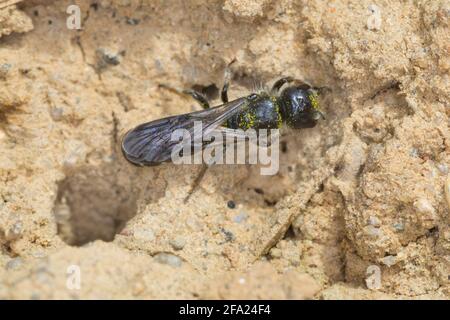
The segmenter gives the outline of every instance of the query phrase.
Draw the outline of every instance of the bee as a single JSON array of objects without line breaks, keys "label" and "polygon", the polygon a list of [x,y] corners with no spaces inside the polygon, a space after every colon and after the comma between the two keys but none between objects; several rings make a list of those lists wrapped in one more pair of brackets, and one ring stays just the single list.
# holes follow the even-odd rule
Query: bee
[{"label": "bee", "polygon": [[[179,129],[186,129],[192,136],[196,137],[194,122],[201,121],[202,125],[201,137],[205,137],[215,131],[227,134],[236,135],[235,131],[229,129],[277,129],[285,126],[295,129],[311,128],[317,125],[318,120],[325,117],[319,109],[317,89],[301,81],[288,77],[284,77],[275,82],[270,90],[263,90],[228,102],[229,79],[226,79],[221,92],[221,99],[224,104],[214,107],[210,107],[208,100],[199,92],[193,90],[183,91],[198,101],[204,110],[168,117],[141,124],[126,133],[122,140],[122,151],[125,158],[133,164],[141,166],[150,166],[170,161],[172,152],[179,142],[171,140],[172,131]],[[208,142],[191,140],[192,149],[196,143],[204,147]]]}]

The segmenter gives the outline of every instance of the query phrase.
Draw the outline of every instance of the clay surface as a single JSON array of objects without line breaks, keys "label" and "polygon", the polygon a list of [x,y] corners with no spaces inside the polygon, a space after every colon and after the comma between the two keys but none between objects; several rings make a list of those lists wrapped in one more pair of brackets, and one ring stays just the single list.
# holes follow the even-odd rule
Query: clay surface
[{"label": "clay surface", "polygon": [[[0,9],[0,299],[93,299],[97,298],[162,299],[450,299],[450,130],[450,3],[445,0],[428,1],[358,0],[339,1],[273,0],[155,1],[147,0],[50,1],[18,1]],[[218,105],[225,67],[233,58],[231,99],[244,96],[261,83],[269,85],[282,76],[292,76],[326,89],[319,100],[327,119],[313,129],[285,132],[279,174],[263,177],[257,165],[218,165],[208,168],[199,180],[203,165],[170,165],[141,168],[130,165],[119,150],[122,134],[140,123],[171,115],[200,110],[195,101],[160,86],[201,89]],[[67,7],[78,3],[81,15],[81,31],[67,28]]]}]

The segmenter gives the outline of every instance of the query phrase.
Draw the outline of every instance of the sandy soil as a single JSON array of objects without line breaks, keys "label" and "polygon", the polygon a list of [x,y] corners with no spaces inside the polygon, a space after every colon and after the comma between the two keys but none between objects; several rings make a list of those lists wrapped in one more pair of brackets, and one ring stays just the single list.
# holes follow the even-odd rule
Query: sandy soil
[{"label": "sandy soil", "polygon": [[[449,129],[450,103],[450,4],[448,0],[425,1],[361,0],[356,1],[250,0],[179,1],[121,0],[71,1],[31,0],[0,8],[0,298],[46,299],[51,298],[150,298],[403,299],[448,299],[450,295],[450,133]],[[286,148],[282,151],[280,172],[274,176],[260,176],[258,166],[212,166],[200,181],[196,181],[203,166],[176,166],[168,164],[150,168],[136,168],[125,161],[119,149],[122,134],[141,122],[199,109],[195,102],[158,86],[164,84],[178,88],[197,87],[215,99],[222,84],[224,68],[234,57],[231,97],[241,96],[252,90],[254,83],[269,83],[287,74],[330,89],[319,101],[328,118],[314,129],[292,132],[283,137]],[[69,30],[66,25],[68,4],[80,4],[83,30]],[[81,276],[80,286],[71,286],[74,266]],[[226,206],[229,200],[235,201],[236,208]]]}]

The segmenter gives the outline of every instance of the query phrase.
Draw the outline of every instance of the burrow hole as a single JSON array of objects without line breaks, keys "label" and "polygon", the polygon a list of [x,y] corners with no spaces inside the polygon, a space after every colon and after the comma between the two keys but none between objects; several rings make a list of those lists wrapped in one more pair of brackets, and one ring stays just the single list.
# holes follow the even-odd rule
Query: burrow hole
[{"label": "burrow hole", "polygon": [[88,166],[73,169],[66,173],[66,178],[58,184],[58,193],[54,208],[55,216],[59,235],[68,245],[79,246],[95,240],[112,241],[117,233],[123,229],[126,222],[136,214],[137,208],[137,196],[130,191],[131,186],[123,183],[118,183],[118,166],[110,163],[103,166]]}]

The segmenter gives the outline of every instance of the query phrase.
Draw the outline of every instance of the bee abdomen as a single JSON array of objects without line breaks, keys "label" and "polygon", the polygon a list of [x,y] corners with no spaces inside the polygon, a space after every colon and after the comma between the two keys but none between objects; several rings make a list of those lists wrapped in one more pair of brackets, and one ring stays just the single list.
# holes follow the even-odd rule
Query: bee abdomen
[{"label": "bee abdomen", "polygon": [[282,119],[278,102],[275,97],[263,97],[251,103],[251,105],[245,110],[233,116],[227,121],[226,125],[228,128],[245,130],[250,129],[271,129],[280,128],[282,124]]}]

